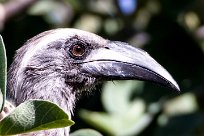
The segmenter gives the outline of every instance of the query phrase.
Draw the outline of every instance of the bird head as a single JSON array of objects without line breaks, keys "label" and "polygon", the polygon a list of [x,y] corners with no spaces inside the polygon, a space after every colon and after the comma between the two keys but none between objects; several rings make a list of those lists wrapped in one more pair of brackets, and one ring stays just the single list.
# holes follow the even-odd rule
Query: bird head
[{"label": "bird head", "polygon": [[140,49],[131,46],[123,42],[107,40],[92,33],[86,32],[81,30],[64,28],[65,29],[57,29],[44,32],[27,41],[17,52],[13,63],[10,68],[8,76],[8,94],[10,98],[12,98],[17,105],[29,99],[42,99],[49,100],[59,105],[66,111],[71,111],[73,107],[78,95],[85,90],[90,90],[90,88],[100,81],[117,79],[122,80],[126,79],[131,80],[135,79],[148,81],[156,83],[174,90],[179,90],[178,85],[168,72],[146,52]]},{"label": "bird head", "polygon": [[[7,91],[8,98],[18,105],[23,102],[30,99],[42,99],[51,101],[58,105],[70,115],[72,112],[76,101],[82,92],[86,92],[89,90],[99,82],[117,79],[118,80],[133,80],[135,79],[148,81],[156,83],[174,90],[180,91],[178,85],[168,72],[146,52],[140,49],[131,46],[126,43],[117,41],[111,41],[91,33],[80,30],[64,28],[62,29],[57,29],[44,32],[30,39],[17,51],[13,62],[10,67],[8,74]],[[39,132],[40,135],[68,135],[69,131],[69,127],[62,129],[51,130]]]}]

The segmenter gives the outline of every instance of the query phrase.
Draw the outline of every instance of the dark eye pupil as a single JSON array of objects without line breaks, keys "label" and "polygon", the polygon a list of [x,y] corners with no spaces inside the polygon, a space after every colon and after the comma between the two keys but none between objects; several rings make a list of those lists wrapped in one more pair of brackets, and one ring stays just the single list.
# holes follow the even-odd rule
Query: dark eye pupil
[{"label": "dark eye pupil", "polygon": [[74,56],[82,56],[83,55],[85,51],[84,47],[79,45],[75,45],[73,48],[72,53]]},{"label": "dark eye pupil", "polygon": [[82,50],[81,46],[80,48],[78,45],[75,49],[76,52],[80,53]]}]

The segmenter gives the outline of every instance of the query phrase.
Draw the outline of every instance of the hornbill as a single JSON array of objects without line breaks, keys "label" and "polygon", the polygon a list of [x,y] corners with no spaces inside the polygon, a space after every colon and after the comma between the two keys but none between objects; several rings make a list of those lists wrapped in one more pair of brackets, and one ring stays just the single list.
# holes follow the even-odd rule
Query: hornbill
[{"label": "hornbill", "polygon": [[[8,98],[14,102],[16,106],[29,99],[40,99],[52,101],[60,107],[71,116],[76,101],[83,93],[88,91],[98,83],[104,81],[117,79],[118,80],[131,80],[135,79],[149,81],[165,86],[171,89],[179,91],[179,87],[175,81],[167,71],[159,64],[146,52],[140,49],[131,46],[126,43],[118,41],[110,41],[92,33],[80,30],[67,28],[58,28],[60,29],[51,30],[44,32],[30,39],[17,51],[13,62],[10,67],[8,74],[8,82],[7,84]],[[31,134],[29,135],[48,135],[56,136],[69,135],[69,127],[66,128],[42,131]]]}]

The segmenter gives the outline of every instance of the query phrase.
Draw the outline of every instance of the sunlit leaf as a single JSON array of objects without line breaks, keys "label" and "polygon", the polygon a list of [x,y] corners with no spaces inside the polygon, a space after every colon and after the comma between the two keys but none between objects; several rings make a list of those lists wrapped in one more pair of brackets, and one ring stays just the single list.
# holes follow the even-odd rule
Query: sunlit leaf
[{"label": "sunlit leaf", "polygon": [[148,126],[152,119],[152,116],[148,114],[145,114],[146,106],[143,100],[139,99],[137,99],[131,100],[131,95],[136,91],[140,92],[142,90],[143,86],[143,82],[133,81],[114,81],[114,83],[112,82],[107,82],[105,85],[103,89],[102,96],[102,102],[104,107],[108,113],[97,112],[93,112],[85,110],[81,110],[80,113],[80,117],[81,117],[88,123],[96,128],[101,130],[111,135],[130,135],[141,132],[146,126]]},{"label": "sunlit leaf", "polygon": [[192,113],[198,110],[198,106],[199,108],[195,94],[191,93],[186,93],[181,95],[180,95],[168,101],[164,104],[164,113],[168,115],[174,115],[183,114]]},{"label": "sunlit leaf", "polygon": [[134,116],[134,113],[137,114],[137,112],[135,112],[138,105],[134,105],[136,106],[133,106],[130,112],[131,113],[124,114],[122,117],[121,115],[109,114],[101,112],[94,112],[85,110],[81,110],[80,113],[80,117],[81,117],[88,123],[94,127],[110,135],[131,135],[138,134],[143,130],[150,124],[154,117],[152,114],[145,113],[141,113],[140,116]]},{"label": "sunlit leaf", "polygon": [[102,136],[102,134],[101,134],[95,130],[89,129],[81,129],[79,130],[78,130],[70,134],[70,136]]},{"label": "sunlit leaf", "polygon": [[5,48],[4,44],[3,39],[0,34],[0,63],[1,61],[0,66],[0,112],[2,111],[4,103],[5,103],[6,89],[7,72],[7,60]]},{"label": "sunlit leaf", "polygon": [[68,8],[70,7],[64,4],[66,3],[62,3],[58,1],[48,0],[42,0],[44,1],[39,1],[29,9],[29,14],[34,15],[42,15],[46,21],[52,24],[59,25],[61,24],[62,25],[70,19],[72,18],[72,12],[71,8]]},{"label": "sunlit leaf", "polygon": [[86,110],[80,110],[80,114],[79,112],[80,117],[88,123],[96,128],[101,130],[111,135],[113,135],[117,132],[114,132],[118,129],[116,128],[120,128],[121,123],[117,123],[119,122],[119,119],[115,116],[110,116],[109,114],[100,112],[94,112]]},{"label": "sunlit leaf", "polygon": [[73,120],[69,120],[69,118],[67,114],[60,108],[56,105],[50,102],[42,100],[30,100],[21,104],[9,115],[0,122],[0,135],[11,135],[35,131],[44,130],[55,128],[60,128],[70,126],[74,124]]},{"label": "sunlit leaf", "polygon": [[108,111],[106,112],[117,114],[123,114],[129,109],[131,105],[130,98],[134,91],[141,91],[143,87],[143,82],[139,81],[114,81],[114,83],[112,82],[107,82],[103,88],[102,97],[102,102],[104,106],[104,108]]}]

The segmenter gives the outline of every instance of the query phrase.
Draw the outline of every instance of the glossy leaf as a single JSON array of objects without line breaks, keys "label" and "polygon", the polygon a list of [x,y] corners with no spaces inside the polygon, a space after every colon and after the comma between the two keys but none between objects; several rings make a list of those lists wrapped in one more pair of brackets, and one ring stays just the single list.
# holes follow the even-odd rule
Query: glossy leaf
[{"label": "glossy leaf", "polygon": [[9,115],[0,122],[0,135],[13,135],[23,133],[31,132],[35,131],[51,129],[56,128],[60,128],[70,126],[74,124],[73,120],[69,120],[69,118],[67,114],[60,108],[56,105],[50,102],[42,100],[30,100],[21,104]]}]

